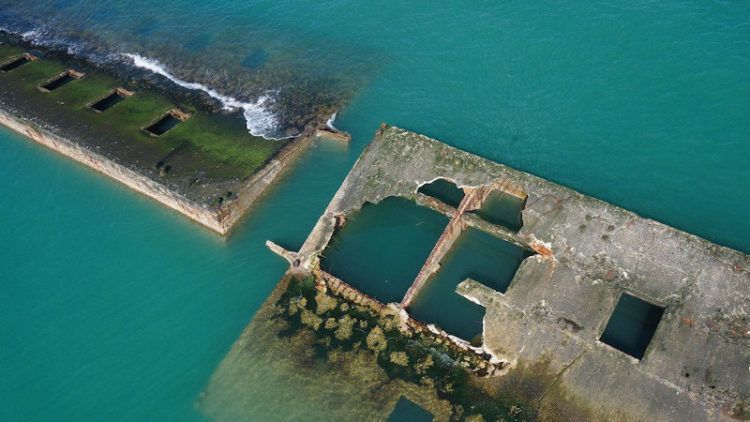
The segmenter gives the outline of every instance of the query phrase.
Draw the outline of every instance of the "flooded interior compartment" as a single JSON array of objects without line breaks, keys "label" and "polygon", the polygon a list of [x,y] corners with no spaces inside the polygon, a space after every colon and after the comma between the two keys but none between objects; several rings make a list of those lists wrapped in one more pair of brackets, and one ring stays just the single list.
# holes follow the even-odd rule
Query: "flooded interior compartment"
[{"label": "flooded interior compartment", "polygon": [[74,81],[83,77],[82,73],[73,70],[69,70],[55,77],[39,87],[41,91],[46,92],[51,92],[56,90]]},{"label": "flooded interior compartment", "polygon": [[627,293],[623,293],[616,306],[600,339],[603,342],[638,359],[642,358],[655,332],[664,312],[664,308],[647,302]]},{"label": "flooded interior compartment", "polygon": [[93,110],[99,112],[103,112],[109,109],[127,98],[133,93],[122,88],[117,88],[111,92],[106,96],[91,104],[88,106]]},{"label": "flooded interior compartment", "polygon": [[419,293],[409,308],[410,314],[417,319],[426,323],[435,323],[450,334],[457,336],[473,343],[482,343],[476,338],[482,334],[482,322],[484,314],[484,308],[458,295],[455,291],[458,284],[468,278],[472,279],[500,292],[505,292],[510,284],[521,262],[528,254],[525,250],[481,231],[470,228],[462,233],[441,263],[441,269],[425,286]]},{"label": "flooded interior compartment", "polygon": [[423,185],[418,190],[419,193],[435,198],[448,205],[457,208],[465,196],[464,191],[454,183],[442,178],[439,178],[431,182]]},{"label": "flooded interior compartment", "polygon": [[321,266],[324,270],[380,301],[386,303],[400,301],[410,286],[448,222],[446,217],[427,208],[421,207],[409,200],[390,196],[377,204],[365,204],[360,211],[347,217],[347,223],[336,232],[322,255]]},{"label": "flooded interior compartment", "polygon": [[487,198],[479,210],[474,211],[479,217],[488,222],[505,227],[516,232],[523,226],[522,215],[521,213],[525,205],[525,198],[521,198],[499,190],[494,190]]},{"label": "flooded interior compartment", "polygon": [[166,113],[158,120],[145,128],[144,129],[145,131],[154,136],[160,136],[186,120],[190,117],[185,113],[179,110],[173,109]]},{"label": "flooded interior compartment", "polygon": [[0,67],[0,71],[5,72],[9,72],[21,66],[30,62],[34,59],[32,55],[26,54],[21,55],[21,56],[11,60],[5,63]]}]

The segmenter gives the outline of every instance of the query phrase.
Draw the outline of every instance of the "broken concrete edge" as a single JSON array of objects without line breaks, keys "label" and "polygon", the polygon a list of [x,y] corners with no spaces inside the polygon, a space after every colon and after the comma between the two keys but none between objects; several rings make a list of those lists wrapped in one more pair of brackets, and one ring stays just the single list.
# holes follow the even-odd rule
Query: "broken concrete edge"
[{"label": "broken concrete edge", "polygon": [[52,150],[125,185],[134,190],[151,198],[222,236],[228,236],[247,211],[269,187],[301,154],[310,145],[312,138],[308,132],[285,145],[262,167],[245,182],[235,198],[213,209],[202,206],[171,190],[163,184],[113,161],[96,152],[92,151],[73,141],[57,134],[29,120],[16,116],[0,107],[0,124]]},{"label": "broken concrete edge", "polygon": [[[544,361],[559,385],[608,416],[629,415],[635,419],[676,417],[694,419],[719,417],[750,418],[750,390],[748,380],[750,326],[747,311],[750,300],[750,258],[746,254],[724,247],[543,179],[457,149],[422,135],[384,124],[356,162],[295,258],[301,273],[319,268],[320,255],[350,214],[359,210],[367,203],[376,204],[390,196],[407,198],[452,218],[458,210],[415,193],[420,185],[440,177],[454,179],[459,186],[477,188],[510,179],[529,195],[522,213],[524,225],[514,238],[538,254],[523,260],[505,295],[493,291],[491,300],[477,292],[467,294],[487,307],[483,324],[483,346],[515,367],[525,368]],[[600,341],[600,336],[619,299],[625,292],[666,309],[641,361]],[[554,394],[545,393],[540,400],[554,400]],[[603,381],[600,388],[590,380],[595,378]]]},{"label": "broken concrete edge", "polygon": [[315,137],[319,138],[347,143],[351,141],[351,136],[349,133],[327,126],[323,125],[315,130]]},{"label": "broken concrete edge", "polygon": [[492,377],[502,375],[509,366],[509,362],[490,354],[483,348],[471,346],[468,342],[455,336],[451,335],[433,324],[426,324],[411,317],[409,313],[397,303],[385,304],[353,287],[344,281],[322,270],[318,269],[308,274],[313,276],[316,282],[316,288],[321,291],[329,293],[355,304],[367,307],[377,314],[388,314],[396,317],[400,320],[399,328],[403,333],[412,334],[417,333],[428,334],[460,353],[464,356],[473,360],[473,367],[466,368],[471,372],[477,373],[481,368],[486,371],[482,377]]},{"label": "broken concrete edge", "polygon": [[426,324],[412,317],[400,303],[390,303],[386,304],[348,284],[344,281],[317,267],[310,271],[300,268],[299,254],[288,250],[272,241],[268,240],[266,244],[267,248],[287,261],[291,265],[284,278],[298,276],[310,276],[314,277],[317,289],[322,291],[331,293],[355,304],[365,306],[379,314],[388,313],[398,317],[400,321],[400,327],[403,332],[420,333],[430,333],[463,353],[477,356],[493,365],[493,369],[484,376],[499,376],[509,367],[510,362],[496,356],[484,347],[473,346],[465,340],[450,334],[433,324]]}]

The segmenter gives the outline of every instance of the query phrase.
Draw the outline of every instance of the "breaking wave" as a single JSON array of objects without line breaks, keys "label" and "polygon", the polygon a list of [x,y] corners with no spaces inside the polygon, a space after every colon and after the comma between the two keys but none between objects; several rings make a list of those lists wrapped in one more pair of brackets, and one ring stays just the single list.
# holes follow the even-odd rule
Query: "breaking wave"
[{"label": "breaking wave", "polygon": [[0,31],[19,36],[25,41],[33,45],[44,47],[54,50],[63,51],[72,56],[84,59],[94,63],[102,63],[110,60],[110,55],[103,53],[88,42],[81,39],[70,38],[57,34],[42,27],[38,27],[31,29],[20,27],[10,27],[0,26]]},{"label": "breaking wave", "polygon": [[215,90],[202,84],[183,80],[170,73],[166,67],[157,60],[130,53],[108,53],[97,48],[85,40],[71,38],[59,35],[42,27],[31,28],[20,26],[11,27],[0,24],[0,31],[20,36],[23,40],[32,44],[52,49],[65,51],[72,56],[88,60],[95,63],[122,62],[161,75],[177,85],[187,89],[201,91],[220,102],[225,110],[232,111],[241,110],[245,120],[247,129],[252,135],[271,140],[279,140],[291,138],[280,134],[281,125],[278,116],[269,108],[273,103],[273,97],[269,95],[263,95],[254,102],[241,101],[233,97],[222,94]]},{"label": "breaking wave", "polygon": [[242,110],[247,128],[255,136],[260,136],[266,139],[280,140],[290,138],[270,136],[278,132],[279,122],[277,116],[266,107],[273,100],[269,95],[263,95],[254,102],[244,102],[232,97],[222,94],[211,88],[199,83],[185,81],[173,75],[157,60],[144,57],[137,54],[125,53],[124,56],[131,60],[133,65],[157,74],[186,89],[202,91],[220,102],[227,111]]}]

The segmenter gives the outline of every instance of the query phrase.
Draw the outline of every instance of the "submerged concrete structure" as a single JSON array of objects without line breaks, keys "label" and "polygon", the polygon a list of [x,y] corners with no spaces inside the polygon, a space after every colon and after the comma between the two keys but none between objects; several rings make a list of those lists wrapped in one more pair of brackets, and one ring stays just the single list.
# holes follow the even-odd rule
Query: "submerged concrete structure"
[{"label": "submerged concrete structure", "polygon": [[250,135],[242,118],[213,110],[195,99],[195,94],[176,86],[169,90],[129,77],[123,77],[66,54],[41,50],[0,32],[0,124],[132,188],[222,235],[227,235],[260,196],[306,148],[316,136],[316,124],[310,124],[304,132],[293,138],[277,140]]},{"label": "submerged concrete structure", "polygon": [[[333,236],[367,203],[376,204],[389,197],[408,198],[451,219],[400,304],[391,304],[407,314],[413,300],[441,268],[441,262],[462,231],[471,227],[523,248],[528,252],[505,292],[496,291],[477,280],[466,279],[457,286],[456,293],[486,308],[481,347],[478,351],[503,370],[491,372],[499,379],[537,367],[547,375],[535,391],[541,415],[555,418],[559,401],[574,402],[599,420],[681,420],[750,419],[750,257],[551,182],[468,153],[416,133],[383,125],[348,175],[299,252],[290,252],[270,242],[271,248],[289,261],[291,274],[313,274],[331,290],[361,303],[378,301],[353,287],[357,280],[341,280],[321,269],[320,262]],[[508,197],[520,203],[520,229],[488,221],[480,212],[491,195]],[[438,180],[450,181],[465,192],[457,206],[419,192],[421,187]],[[445,333],[458,344],[469,345]],[[420,324],[407,317],[413,327]]]}]

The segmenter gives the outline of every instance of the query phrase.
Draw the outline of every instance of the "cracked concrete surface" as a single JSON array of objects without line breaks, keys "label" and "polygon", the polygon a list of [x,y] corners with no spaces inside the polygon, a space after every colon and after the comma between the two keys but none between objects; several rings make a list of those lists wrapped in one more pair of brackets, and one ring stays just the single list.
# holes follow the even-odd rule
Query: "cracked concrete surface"
[{"label": "cracked concrete surface", "polygon": [[[318,266],[319,258],[337,228],[344,224],[346,215],[361,208],[365,202],[376,203],[389,196],[402,196],[453,218],[461,212],[417,191],[420,186],[441,177],[453,181],[468,192],[476,188],[499,189],[528,195],[522,215],[524,224],[518,233],[483,221],[472,213],[462,216],[462,226],[471,226],[537,253],[523,260],[505,295],[469,279],[457,286],[457,293],[485,307],[483,346],[488,353],[521,367],[547,360],[553,381],[540,396],[540,407],[553,406],[558,394],[547,394],[561,389],[604,419],[677,420],[749,419],[750,411],[750,257],[548,181],[459,150],[429,138],[402,129],[383,125],[352,169],[298,254],[293,255],[296,271],[310,271]],[[666,309],[641,361],[598,341],[619,298],[624,291]]]}]

